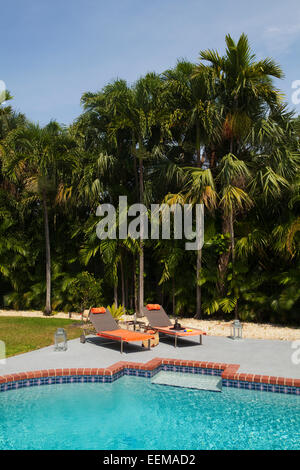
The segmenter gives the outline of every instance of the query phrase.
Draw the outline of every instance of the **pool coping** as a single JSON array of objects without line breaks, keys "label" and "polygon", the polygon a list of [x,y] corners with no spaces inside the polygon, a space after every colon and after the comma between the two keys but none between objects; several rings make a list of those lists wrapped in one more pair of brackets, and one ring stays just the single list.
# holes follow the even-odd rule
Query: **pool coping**
[{"label": "pool coping", "polygon": [[[146,377],[150,378],[161,370],[171,370],[177,372],[218,375],[222,378],[222,386],[289,394],[300,395],[300,379],[286,378],[273,376],[242,373],[238,372],[240,364],[231,364],[186,360],[162,358],[154,358],[146,363],[142,363],[125,361],[120,361],[106,368],[72,368],[40,370],[16,373],[0,376],[0,392],[30,386],[51,384],[76,382],[80,381],[87,382],[112,382],[124,375],[132,375]],[[76,380],[82,378],[84,380]]]}]

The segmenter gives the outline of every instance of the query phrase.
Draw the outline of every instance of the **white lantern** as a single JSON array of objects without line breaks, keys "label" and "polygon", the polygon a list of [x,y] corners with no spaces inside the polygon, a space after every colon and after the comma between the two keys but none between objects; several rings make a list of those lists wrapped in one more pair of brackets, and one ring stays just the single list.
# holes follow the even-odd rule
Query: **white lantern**
[{"label": "white lantern", "polygon": [[67,338],[66,331],[62,328],[58,328],[55,334],[55,351],[66,351],[67,349]]},{"label": "white lantern", "polygon": [[234,321],[231,325],[231,335],[232,339],[242,339],[242,329],[243,329],[242,325],[239,320],[234,320]]}]

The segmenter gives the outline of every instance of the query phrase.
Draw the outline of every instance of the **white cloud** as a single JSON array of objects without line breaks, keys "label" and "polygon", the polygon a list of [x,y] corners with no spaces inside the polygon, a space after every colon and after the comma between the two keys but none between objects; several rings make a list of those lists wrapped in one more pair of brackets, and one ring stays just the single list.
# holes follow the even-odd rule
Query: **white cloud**
[{"label": "white cloud", "polygon": [[288,52],[290,48],[294,43],[297,39],[300,34],[300,24],[291,25],[271,26],[267,27],[264,32],[264,36],[266,43],[266,45],[271,52],[284,53]]}]

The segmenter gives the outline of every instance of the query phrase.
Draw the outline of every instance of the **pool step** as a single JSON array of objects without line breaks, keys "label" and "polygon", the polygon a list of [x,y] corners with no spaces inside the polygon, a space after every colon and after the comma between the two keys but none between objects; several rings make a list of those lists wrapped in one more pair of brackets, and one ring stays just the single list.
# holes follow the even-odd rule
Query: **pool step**
[{"label": "pool step", "polygon": [[161,371],[152,378],[152,384],[165,385],[194,389],[211,391],[218,392],[222,392],[222,381],[221,377],[217,376],[203,375],[187,373],[183,373],[167,371]]}]

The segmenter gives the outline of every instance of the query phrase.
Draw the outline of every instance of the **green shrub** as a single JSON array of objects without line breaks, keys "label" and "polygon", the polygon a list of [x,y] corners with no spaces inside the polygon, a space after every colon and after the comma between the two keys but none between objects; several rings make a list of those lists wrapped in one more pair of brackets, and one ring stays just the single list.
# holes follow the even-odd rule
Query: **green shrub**
[{"label": "green shrub", "polygon": [[113,306],[109,306],[107,307],[112,316],[115,320],[120,320],[123,315],[125,311],[124,307],[121,305],[118,307],[117,308],[115,304],[111,305]]},{"label": "green shrub", "polygon": [[69,295],[74,310],[80,312],[87,308],[91,306],[99,306],[103,305],[102,280],[96,279],[94,275],[87,272],[82,272],[75,277],[72,281],[69,286]]}]

